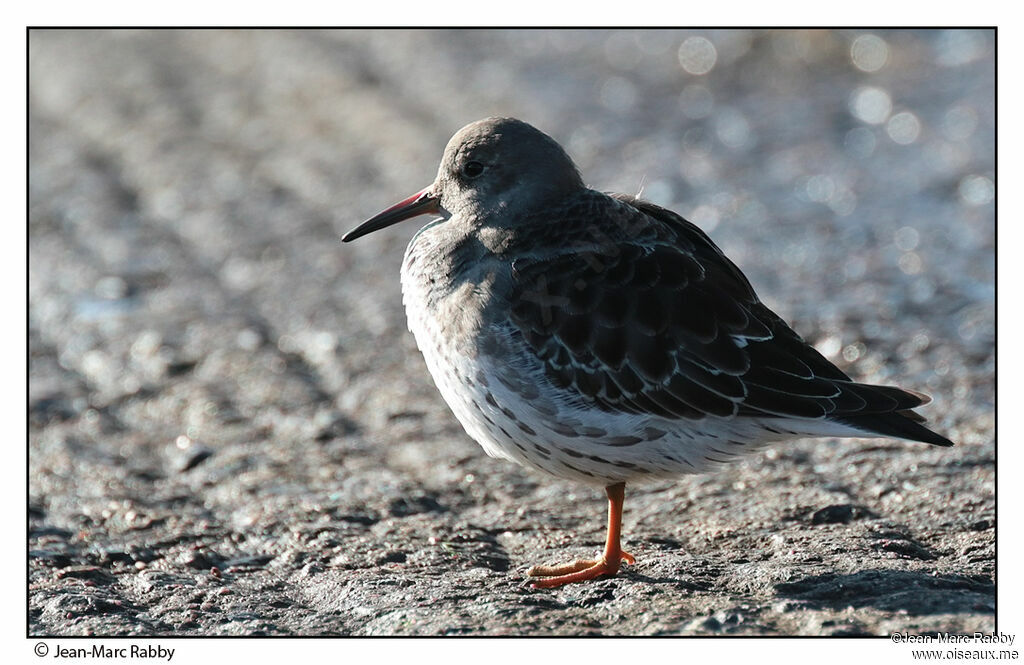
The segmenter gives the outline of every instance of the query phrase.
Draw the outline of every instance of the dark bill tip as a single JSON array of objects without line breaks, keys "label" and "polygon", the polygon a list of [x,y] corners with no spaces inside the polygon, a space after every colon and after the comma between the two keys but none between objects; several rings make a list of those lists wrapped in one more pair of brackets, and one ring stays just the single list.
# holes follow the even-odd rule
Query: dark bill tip
[{"label": "dark bill tip", "polygon": [[439,211],[439,199],[430,192],[432,185],[422,190],[377,214],[342,236],[342,242],[349,242],[365,235],[419,215],[429,213],[435,213]]}]

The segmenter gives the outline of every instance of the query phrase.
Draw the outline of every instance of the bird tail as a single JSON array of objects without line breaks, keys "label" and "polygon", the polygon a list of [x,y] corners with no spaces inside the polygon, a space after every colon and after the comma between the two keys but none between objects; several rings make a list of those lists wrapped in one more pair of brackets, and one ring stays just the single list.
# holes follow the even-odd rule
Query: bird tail
[{"label": "bird tail", "polygon": [[954,446],[953,442],[924,426],[926,419],[912,409],[931,402],[931,398],[925,394],[910,390],[888,386],[879,386],[855,383],[847,385],[868,402],[867,406],[859,410],[835,416],[831,420],[870,434],[922,442],[945,447]]},{"label": "bird tail", "polygon": [[907,410],[892,412],[846,416],[833,419],[837,422],[871,434],[927,443],[945,447],[954,446],[953,442],[924,426],[925,418],[913,411]]}]

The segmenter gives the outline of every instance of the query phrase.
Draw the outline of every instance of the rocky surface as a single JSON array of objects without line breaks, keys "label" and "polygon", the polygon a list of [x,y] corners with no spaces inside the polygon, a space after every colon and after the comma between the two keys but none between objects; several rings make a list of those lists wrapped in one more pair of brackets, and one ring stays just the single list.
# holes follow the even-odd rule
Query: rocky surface
[{"label": "rocky surface", "polygon": [[[35,635],[449,634],[610,635],[701,634],[881,635],[893,631],[991,631],[995,622],[994,379],[994,45],[990,32],[521,31],[153,32],[33,31],[30,36],[29,417],[29,631]],[[602,546],[605,506],[600,492],[490,460],[461,430],[434,388],[405,325],[398,280],[400,259],[415,222],[341,246],[342,231],[431,181],[444,143],[464,123],[493,114],[522,117],[562,141],[596,188],[637,192],[694,219],[744,269],[764,299],[824,353],[861,380],[907,386],[935,396],[925,414],[958,445],[951,449],[883,440],[805,440],[778,446],[711,474],[627,490],[624,538],[638,562],[611,579],[544,592],[523,586],[526,567],[593,554]]]}]

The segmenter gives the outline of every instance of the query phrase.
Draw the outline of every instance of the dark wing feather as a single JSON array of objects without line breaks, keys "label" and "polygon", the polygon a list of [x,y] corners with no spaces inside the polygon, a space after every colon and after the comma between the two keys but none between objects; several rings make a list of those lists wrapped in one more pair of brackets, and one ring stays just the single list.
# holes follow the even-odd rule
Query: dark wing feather
[{"label": "dark wing feather", "polygon": [[551,380],[561,388],[574,390],[598,408],[626,413],[646,413],[668,418],[739,417],[829,419],[867,431],[942,444],[949,442],[918,424],[920,417],[909,410],[926,403],[927,397],[895,388],[857,384],[804,341],[758,299],[747,279],[698,228],[671,212],[632,198],[618,197],[618,202],[607,198],[605,210],[591,204],[589,212],[604,221],[593,244],[566,248],[566,252],[551,258],[520,258],[513,261],[510,321],[542,361]]}]

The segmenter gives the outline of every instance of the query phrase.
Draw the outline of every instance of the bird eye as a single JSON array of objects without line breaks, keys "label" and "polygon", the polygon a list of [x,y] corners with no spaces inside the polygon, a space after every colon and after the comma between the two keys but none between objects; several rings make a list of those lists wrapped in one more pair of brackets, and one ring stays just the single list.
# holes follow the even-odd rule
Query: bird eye
[{"label": "bird eye", "polygon": [[484,172],[485,166],[481,163],[477,161],[468,161],[461,169],[462,175],[470,179],[478,177]]}]

